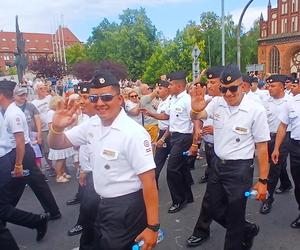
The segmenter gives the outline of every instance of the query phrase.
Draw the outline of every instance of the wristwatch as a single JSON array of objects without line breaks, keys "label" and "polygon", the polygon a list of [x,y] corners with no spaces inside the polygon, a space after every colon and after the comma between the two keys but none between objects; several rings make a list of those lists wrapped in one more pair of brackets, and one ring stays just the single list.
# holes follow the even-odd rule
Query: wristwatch
[{"label": "wristwatch", "polygon": [[148,223],[147,228],[153,231],[154,232],[158,232],[160,228],[160,224],[150,225]]},{"label": "wristwatch", "polygon": [[267,184],[268,179],[266,179],[258,178],[258,182],[259,182],[265,185]]}]

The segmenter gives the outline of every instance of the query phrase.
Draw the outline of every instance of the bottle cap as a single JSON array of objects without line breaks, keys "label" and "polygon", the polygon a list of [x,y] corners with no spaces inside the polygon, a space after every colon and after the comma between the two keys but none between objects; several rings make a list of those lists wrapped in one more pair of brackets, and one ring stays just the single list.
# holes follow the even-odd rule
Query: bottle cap
[{"label": "bottle cap", "polygon": [[248,191],[247,191],[244,193],[245,197],[248,197],[252,194]]},{"label": "bottle cap", "polygon": [[135,244],[132,246],[132,250],[139,250],[141,248],[137,245],[139,244]]}]

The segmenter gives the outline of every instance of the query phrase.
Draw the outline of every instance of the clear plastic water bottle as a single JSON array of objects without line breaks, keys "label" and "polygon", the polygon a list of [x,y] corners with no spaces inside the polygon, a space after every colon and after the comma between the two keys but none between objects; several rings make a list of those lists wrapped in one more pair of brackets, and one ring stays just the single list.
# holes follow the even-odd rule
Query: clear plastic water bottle
[{"label": "clear plastic water bottle", "polygon": [[183,157],[184,156],[191,156],[191,154],[189,150],[188,150],[184,152],[182,152]]},{"label": "clear plastic water bottle", "polygon": [[[244,194],[244,195],[246,198],[255,199],[258,193],[258,191],[253,189],[249,191],[246,191]],[[269,196],[269,193],[267,191],[266,198],[266,200]]]},{"label": "clear plastic water bottle", "polygon": [[23,169],[23,175],[21,176],[15,176],[15,175],[14,171],[11,171],[11,175],[13,178],[24,177],[28,176],[30,173],[29,169],[25,169],[24,171]]},{"label": "clear plastic water bottle", "polygon": [[[132,246],[132,250],[140,250],[143,245],[144,245],[144,241],[142,240],[136,243]],[[157,240],[157,244],[161,242],[164,238],[165,237],[164,232],[162,229],[159,229],[158,234]]]}]

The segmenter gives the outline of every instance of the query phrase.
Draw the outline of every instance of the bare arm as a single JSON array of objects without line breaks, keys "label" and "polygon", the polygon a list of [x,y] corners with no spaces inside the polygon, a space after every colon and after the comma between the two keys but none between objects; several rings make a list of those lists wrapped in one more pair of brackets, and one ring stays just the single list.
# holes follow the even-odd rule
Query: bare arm
[{"label": "bare arm", "polygon": [[[155,178],[155,170],[151,170],[146,172],[139,175],[140,180],[141,180],[143,187],[143,193],[147,216],[147,224],[150,225],[155,225],[159,223],[158,212],[158,193]],[[137,241],[144,240],[145,244],[144,243],[143,249],[151,249],[155,246],[157,238],[158,233],[147,228],[138,236],[137,237],[135,241]]]},{"label": "bare arm", "polygon": [[141,108],[143,109],[139,109],[142,110],[140,111],[146,114],[144,115],[150,116],[158,120],[169,120],[169,115],[168,115],[164,113],[160,113],[160,114],[153,112],[150,111],[146,109]]},{"label": "bare arm", "polygon": [[[258,158],[259,172],[259,178],[263,179],[267,179],[268,177],[269,170],[268,157],[268,146],[267,142],[261,142],[256,144]],[[254,186],[254,190],[255,188],[258,192],[256,199],[260,200],[264,200],[266,198],[267,190],[267,185],[263,184],[262,183],[258,181]]]},{"label": "bare arm", "polygon": [[276,137],[274,149],[272,153],[272,161],[276,164],[278,162],[279,156],[279,150],[280,146],[282,143],[285,137],[287,128],[288,125],[281,122],[278,128]]},{"label": "bare arm", "polygon": [[63,130],[60,129],[55,127],[56,126],[52,124],[54,123],[49,123],[49,128],[48,141],[49,147],[56,150],[68,148],[73,146],[64,133]]},{"label": "bare arm", "polygon": [[16,157],[14,171],[15,176],[22,176],[23,174],[23,165],[22,165],[24,157],[25,151],[25,142],[24,133],[22,132],[16,132],[18,133],[14,133],[14,135],[16,143]]},{"label": "bare arm", "polygon": [[41,134],[41,126],[42,128],[40,116],[39,114],[35,114],[34,117],[34,121],[36,126],[37,132],[37,140],[40,145],[41,141],[41,137],[42,139]]}]

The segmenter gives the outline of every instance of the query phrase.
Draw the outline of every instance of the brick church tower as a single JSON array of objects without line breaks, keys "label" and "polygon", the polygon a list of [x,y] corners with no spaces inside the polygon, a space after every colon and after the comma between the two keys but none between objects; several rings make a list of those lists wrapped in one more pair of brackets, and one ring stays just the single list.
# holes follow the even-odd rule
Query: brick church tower
[{"label": "brick church tower", "polygon": [[261,15],[260,22],[260,38],[258,41],[258,64],[264,64],[266,73],[277,73],[300,76],[300,4],[300,0],[277,0],[277,8],[272,8],[270,0],[269,1],[267,15],[267,20],[264,20],[263,15]]}]

